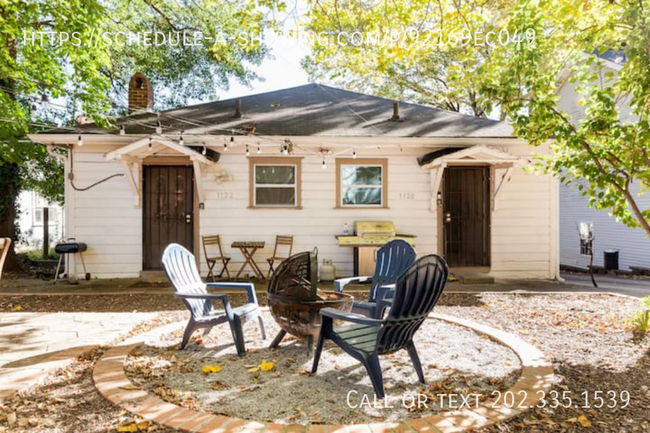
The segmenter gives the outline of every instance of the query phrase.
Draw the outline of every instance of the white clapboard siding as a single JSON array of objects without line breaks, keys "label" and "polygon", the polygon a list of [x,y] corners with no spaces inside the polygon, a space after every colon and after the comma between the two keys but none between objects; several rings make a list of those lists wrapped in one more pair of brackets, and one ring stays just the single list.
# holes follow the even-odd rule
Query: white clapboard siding
[{"label": "white clapboard siding", "polygon": [[[584,269],[588,268],[590,258],[580,254],[580,244],[577,227],[580,222],[593,222],[595,238],[593,243],[594,259],[594,265],[604,266],[604,250],[619,250],[619,268],[623,270],[629,270],[630,266],[637,266],[650,268],[650,240],[644,230],[630,228],[616,221],[615,217],[611,216],[608,211],[589,208],[587,197],[582,197],[577,189],[563,185],[560,190],[561,210],[560,218],[561,228],[561,264]],[[638,203],[641,209],[650,209],[650,195],[638,196]]]},{"label": "white clapboard siding", "polygon": [[[142,268],[142,210],[134,205],[134,195],[126,178],[122,176],[111,179],[86,191],[72,191],[73,200],[65,200],[73,205],[71,210],[66,202],[66,210],[73,220],[75,240],[88,244],[88,250],[83,254],[87,270],[95,278],[128,277],[138,277]],[[94,153],[76,152],[74,163],[74,183],[79,188],[84,188],[111,175],[124,173],[122,165],[116,162],[106,161],[102,153]],[[80,259],[74,260],[76,273],[82,276],[83,269]]]},{"label": "white clapboard siding", "polygon": [[[265,273],[269,269],[265,259],[272,255],[276,235],[294,235],[294,253],[318,247],[320,259],[332,259],[339,276],[350,276],[353,271],[353,248],[339,246],[335,236],[342,234],[344,223],[352,230],[357,220],[393,221],[398,233],[415,234],[415,247],[420,255],[439,251],[436,212],[431,210],[431,173],[417,165],[416,156],[431,152],[432,148],[408,149],[401,153],[396,147],[373,152],[372,158],[388,158],[388,209],[335,209],[336,168],[334,158],[327,158],[327,169],[322,169],[322,159],[306,153],[302,161],[302,209],[249,209],[249,162],[243,154],[222,154],[218,168],[204,167],[202,180],[205,196],[205,208],[199,211],[199,236],[220,234],[226,255],[233,257],[229,269],[235,273],[244,262],[241,253],[230,246],[233,241],[266,241],[266,247],[256,253],[255,259]],[[510,181],[502,187],[492,216],[491,273],[497,278],[554,278],[553,261],[557,256],[552,229],[553,207],[552,182],[549,177],[527,174],[520,170],[513,173]],[[100,278],[117,277],[137,277],[142,269],[142,210],[133,204],[133,193],[126,177],[118,177],[85,192],[75,191],[69,212],[76,239],[88,243],[89,249],[84,256],[89,272]],[[75,184],[85,186],[116,173],[122,173],[122,165],[104,161],[103,154],[77,153],[75,161]],[[532,150],[521,144],[502,149],[531,159]],[[200,269],[204,276],[208,272],[200,242],[194,247],[200,258]],[[224,169],[230,176],[230,180],[222,182]],[[76,271],[81,273],[81,265],[77,259]]]}]

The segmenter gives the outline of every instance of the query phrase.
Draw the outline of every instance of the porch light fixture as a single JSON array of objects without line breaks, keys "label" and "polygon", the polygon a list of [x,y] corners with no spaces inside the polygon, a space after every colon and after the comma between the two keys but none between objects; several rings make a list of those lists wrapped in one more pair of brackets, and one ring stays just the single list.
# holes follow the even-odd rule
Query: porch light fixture
[{"label": "porch light fixture", "polygon": [[83,140],[81,135],[79,133],[78,138],[77,144],[79,147],[83,146]]},{"label": "porch light fixture", "polygon": [[124,136],[125,134],[125,129],[124,125],[120,125],[120,128],[119,135]]}]

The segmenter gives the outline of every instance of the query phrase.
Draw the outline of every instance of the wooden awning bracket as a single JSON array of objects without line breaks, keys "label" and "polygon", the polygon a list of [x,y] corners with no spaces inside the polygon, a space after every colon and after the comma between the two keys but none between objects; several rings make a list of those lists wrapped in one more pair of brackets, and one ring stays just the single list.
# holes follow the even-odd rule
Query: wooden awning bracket
[{"label": "wooden awning bracket", "polygon": [[[134,195],[134,206],[139,208],[141,205],[141,192],[139,186],[139,164],[136,162],[130,161],[126,158],[122,157],[117,160],[122,164],[124,171],[126,177],[128,181]],[[138,174],[138,176],[134,176],[133,170]]]}]

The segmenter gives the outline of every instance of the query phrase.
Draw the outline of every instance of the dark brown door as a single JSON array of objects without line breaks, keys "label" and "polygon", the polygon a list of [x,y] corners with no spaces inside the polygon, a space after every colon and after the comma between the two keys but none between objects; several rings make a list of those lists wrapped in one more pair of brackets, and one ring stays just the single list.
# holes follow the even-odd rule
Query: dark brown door
[{"label": "dark brown door", "polygon": [[143,269],[148,270],[161,269],[161,262],[162,254],[166,246],[171,243],[177,243],[182,245],[193,252],[193,170],[191,166],[144,166],[144,180],[143,189],[144,193],[143,216],[143,246],[144,250]]},{"label": "dark brown door", "polygon": [[489,171],[488,167],[447,167],[444,172],[443,183],[443,209],[444,257],[450,266],[490,266],[490,226]]}]

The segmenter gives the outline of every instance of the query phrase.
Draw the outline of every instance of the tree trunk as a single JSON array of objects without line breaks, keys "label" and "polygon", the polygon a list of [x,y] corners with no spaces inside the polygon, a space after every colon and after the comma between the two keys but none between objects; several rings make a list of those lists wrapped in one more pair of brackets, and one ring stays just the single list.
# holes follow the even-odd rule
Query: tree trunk
[{"label": "tree trunk", "polygon": [[17,210],[17,199],[19,191],[20,178],[18,165],[14,163],[0,162],[0,191],[4,191],[0,200],[0,237],[8,237],[12,239],[12,244],[9,250],[4,267],[4,271],[17,271],[19,268],[15,255],[15,248],[18,238],[18,231],[16,226]]}]

